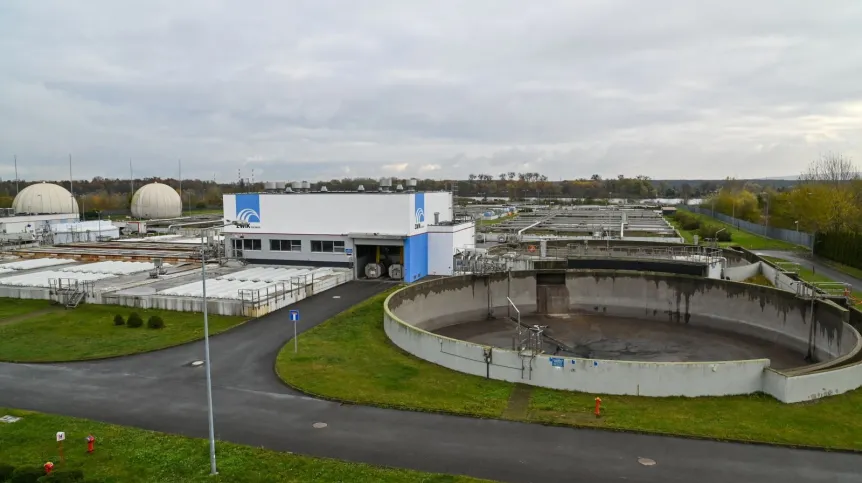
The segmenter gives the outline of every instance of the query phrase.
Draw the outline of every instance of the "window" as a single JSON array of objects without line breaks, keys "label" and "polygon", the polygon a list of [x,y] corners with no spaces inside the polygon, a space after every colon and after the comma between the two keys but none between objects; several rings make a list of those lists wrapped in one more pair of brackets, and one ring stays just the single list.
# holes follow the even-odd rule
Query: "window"
[{"label": "window", "polygon": [[260,239],[233,239],[233,246],[235,250],[243,250],[260,251],[262,248],[262,244]]},{"label": "window", "polygon": [[270,251],[301,251],[301,240],[270,240]]},{"label": "window", "polygon": [[311,243],[311,252],[336,253],[344,253],[344,241],[326,241],[312,240]]}]

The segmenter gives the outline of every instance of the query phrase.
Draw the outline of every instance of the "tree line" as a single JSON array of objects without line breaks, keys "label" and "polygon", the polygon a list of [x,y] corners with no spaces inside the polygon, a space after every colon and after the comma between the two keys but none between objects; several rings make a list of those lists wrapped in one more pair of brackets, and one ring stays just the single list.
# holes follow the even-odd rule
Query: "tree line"
[{"label": "tree line", "polygon": [[803,231],[816,234],[815,252],[832,259],[862,269],[862,177],[858,168],[847,156],[835,153],[828,153],[811,162],[806,171],[801,174],[797,183],[790,187],[777,189],[758,185],[757,183],[728,179],[715,194],[704,200],[703,207],[747,221],[780,228]]}]

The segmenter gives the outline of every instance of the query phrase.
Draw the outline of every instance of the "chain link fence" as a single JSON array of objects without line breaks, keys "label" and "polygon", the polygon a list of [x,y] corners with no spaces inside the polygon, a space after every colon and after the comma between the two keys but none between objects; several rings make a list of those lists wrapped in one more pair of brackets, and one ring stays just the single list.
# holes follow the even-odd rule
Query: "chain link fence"
[{"label": "chain link fence", "polygon": [[814,241],[814,236],[810,233],[774,227],[768,227],[764,225],[752,223],[744,220],[737,219],[701,206],[686,205],[678,207],[696,213],[713,217],[723,222],[743,230],[766,237],[780,240],[797,245],[811,248]]}]

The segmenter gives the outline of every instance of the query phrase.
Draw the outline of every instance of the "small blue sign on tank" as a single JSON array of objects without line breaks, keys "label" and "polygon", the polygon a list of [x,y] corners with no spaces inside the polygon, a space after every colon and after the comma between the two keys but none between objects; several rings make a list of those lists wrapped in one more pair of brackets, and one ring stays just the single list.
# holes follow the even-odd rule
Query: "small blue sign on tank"
[{"label": "small blue sign on tank", "polygon": [[566,361],[562,358],[558,358],[552,357],[550,358],[549,359],[552,366],[553,367],[564,367],[564,361]]}]

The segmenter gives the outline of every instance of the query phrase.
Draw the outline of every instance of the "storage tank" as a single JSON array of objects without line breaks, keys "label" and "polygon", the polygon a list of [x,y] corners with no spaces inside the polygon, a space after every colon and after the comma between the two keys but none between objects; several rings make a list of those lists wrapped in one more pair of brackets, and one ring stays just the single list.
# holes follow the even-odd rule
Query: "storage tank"
[{"label": "storage tank", "polygon": [[270,192],[275,191],[276,189],[276,183],[271,181],[268,181],[264,183],[264,190]]},{"label": "storage tank", "polygon": [[399,280],[403,278],[403,266],[400,264],[392,264],[388,270],[388,274],[391,279]]},{"label": "storage tank", "polygon": [[364,271],[367,278],[372,279],[376,279],[381,277],[383,273],[384,267],[377,263],[368,263],[365,267]]},{"label": "storage tank", "polygon": [[25,188],[14,198],[12,207],[15,214],[64,214],[62,213],[74,214],[79,213],[78,203],[69,191],[59,185],[44,182],[31,185]]},{"label": "storage tank", "polygon": [[182,215],[182,201],[179,194],[171,187],[165,184],[155,182],[143,186],[136,191],[132,199],[131,206],[132,215],[137,218],[157,219],[162,218],[175,218]]},{"label": "storage tank", "polygon": [[279,181],[275,182],[275,189],[279,191],[283,191],[287,187],[287,183],[282,181]]}]

